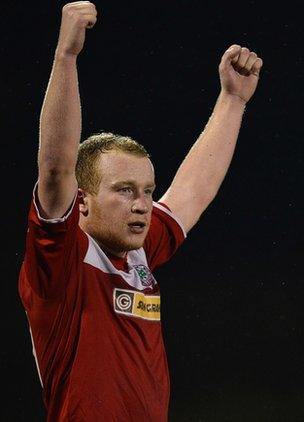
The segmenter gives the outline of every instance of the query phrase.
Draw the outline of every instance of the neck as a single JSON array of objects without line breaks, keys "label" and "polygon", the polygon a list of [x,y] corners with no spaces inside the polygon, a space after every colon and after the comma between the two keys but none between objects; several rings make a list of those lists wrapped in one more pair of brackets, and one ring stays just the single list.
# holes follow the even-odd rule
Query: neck
[{"label": "neck", "polygon": [[117,251],[113,250],[101,243],[102,242],[97,241],[97,242],[101,249],[107,253],[108,253],[116,257],[121,258],[125,258],[127,254],[127,252],[125,251]]}]

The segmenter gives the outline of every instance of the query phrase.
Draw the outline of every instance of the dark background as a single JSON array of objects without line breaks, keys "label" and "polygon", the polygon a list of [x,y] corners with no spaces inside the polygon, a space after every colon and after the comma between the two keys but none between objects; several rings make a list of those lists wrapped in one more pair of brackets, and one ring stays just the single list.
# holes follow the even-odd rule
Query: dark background
[{"label": "dark background", "polygon": [[[147,147],[155,164],[158,186],[155,199],[165,191],[182,159],[207,122],[219,91],[217,67],[223,52],[233,42],[256,51],[265,61],[257,91],[247,107],[232,164],[218,194],[175,257],[156,273],[162,289],[162,318],[172,382],[170,422],[287,422],[304,421],[304,396],[303,223],[303,89],[304,31],[300,2],[220,1],[97,1],[99,20],[94,29],[88,32],[85,48],[79,59],[80,86],[83,112],[83,139],[93,133],[103,130],[132,136]],[[63,1],[43,1],[38,3],[9,1],[1,4],[1,139],[2,242],[1,255],[2,290],[1,322],[2,334],[0,362],[2,386],[1,422],[44,421],[44,412],[39,381],[33,357],[26,318],[17,293],[17,279],[24,249],[27,211],[37,173],[36,161],[40,110],[49,76],[57,40]]]}]

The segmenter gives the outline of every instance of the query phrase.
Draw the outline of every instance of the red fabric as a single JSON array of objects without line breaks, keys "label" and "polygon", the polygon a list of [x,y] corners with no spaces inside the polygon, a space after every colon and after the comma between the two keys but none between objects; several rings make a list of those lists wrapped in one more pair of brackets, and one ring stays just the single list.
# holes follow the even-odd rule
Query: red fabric
[{"label": "red fabric", "polygon": [[[103,422],[167,422],[169,395],[169,379],[167,363],[163,342],[160,321],[148,320],[115,312],[113,301],[114,288],[138,291],[117,274],[108,274],[84,261],[89,243],[88,237],[79,227],[79,205],[77,200],[67,219],[63,222],[49,223],[40,220],[32,202],[29,214],[29,227],[26,243],[26,251],[19,278],[19,293],[28,317],[39,369],[43,385],[43,396],[48,415],[47,422]],[[184,239],[182,229],[169,214],[154,208],[151,225],[144,247],[149,265],[152,270],[169,259]],[[156,283],[149,291],[149,295],[159,296],[159,287]],[[112,259],[113,265],[119,269],[124,268],[125,263]]]}]

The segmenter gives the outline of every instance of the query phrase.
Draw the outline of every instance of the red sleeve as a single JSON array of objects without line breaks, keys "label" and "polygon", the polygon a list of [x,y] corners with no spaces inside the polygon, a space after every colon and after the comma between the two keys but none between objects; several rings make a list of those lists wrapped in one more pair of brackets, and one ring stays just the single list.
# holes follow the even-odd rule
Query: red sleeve
[{"label": "red sleeve", "polygon": [[39,204],[37,196],[37,189],[35,189],[28,216],[28,230],[26,240],[26,245],[25,256],[22,268],[20,280],[20,289],[26,290],[29,286],[40,298],[45,299],[57,296],[64,292],[71,269],[72,265],[75,265],[76,254],[79,254],[78,241],[79,237],[83,238],[83,242],[85,242],[86,237],[80,229],[78,224],[79,218],[79,208],[78,197],[76,194],[72,205],[65,215],[61,218],[47,220],[42,218],[39,214]]},{"label": "red sleeve", "polygon": [[166,205],[161,203],[154,203],[150,227],[144,246],[149,266],[152,271],[157,267],[169,260],[171,256],[173,256],[177,249],[182,243],[186,237],[186,234],[181,224]]}]

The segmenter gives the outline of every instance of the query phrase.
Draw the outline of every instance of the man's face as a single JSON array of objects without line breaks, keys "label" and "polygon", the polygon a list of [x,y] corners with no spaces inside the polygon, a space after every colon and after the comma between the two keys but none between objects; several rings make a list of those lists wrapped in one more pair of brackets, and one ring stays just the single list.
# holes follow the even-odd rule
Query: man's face
[{"label": "man's face", "polygon": [[150,160],[146,157],[140,157],[118,151],[111,151],[101,154],[98,163],[101,173],[101,181],[97,195],[84,195],[84,206],[81,206],[81,218],[80,223],[83,229],[97,241],[101,247],[118,256],[123,256],[126,251],[137,249],[142,246],[150,225],[152,206],[152,194],[155,187],[154,171]]}]

